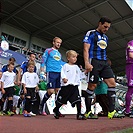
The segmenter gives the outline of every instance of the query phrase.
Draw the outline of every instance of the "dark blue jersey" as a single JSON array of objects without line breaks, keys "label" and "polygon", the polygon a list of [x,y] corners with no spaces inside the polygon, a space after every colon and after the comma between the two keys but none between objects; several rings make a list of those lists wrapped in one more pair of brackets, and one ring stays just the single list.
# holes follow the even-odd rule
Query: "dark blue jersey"
[{"label": "dark blue jersey", "polygon": [[[27,70],[28,62],[29,61],[26,61],[22,63],[21,68],[23,70],[23,74],[29,70]],[[35,65],[34,70],[35,74],[37,69]]]},{"label": "dark blue jersey", "polygon": [[88,52],[89,52],[89,58],[94,58],[100,60],[105,60],[107,59],[106,50],[107,45],[108,41],[108,37],[104,34],[97,32],[99,31],[94,30],[90,30],[90,32],[89,30],[84,38],[83,42],[88,44],[89,46],[90,44],[90,48]]},{"label": "dark blue jersey", "polygon": [[[4,72],[8,71],[8,63],[6,66],[5,64],[2,68],[2,72]],[[15,66],[13,72],[16,73],[17,71]]]}]

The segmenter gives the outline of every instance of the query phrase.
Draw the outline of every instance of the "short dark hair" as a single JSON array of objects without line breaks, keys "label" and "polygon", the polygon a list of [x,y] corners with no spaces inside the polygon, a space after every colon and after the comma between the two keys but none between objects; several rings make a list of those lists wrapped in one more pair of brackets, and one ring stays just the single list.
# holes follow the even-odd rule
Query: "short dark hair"
[{"label": "short dark hair", "polygon": [[15,62],[17,60],[13,57],[12,57],[8,59],[10,60],[8,61],[12,61]]},{"label": "short dark hair", "polygon": [[32,52],[29,52],[28,54],[29,56],[34,55],[36,56],[36,54]]},{"label": "short dark hair", "polygon": [[99,23],[100,21],[103,25],[105,22],[111,23],[111,21],[108,17],[104,16],[100,18]]}]

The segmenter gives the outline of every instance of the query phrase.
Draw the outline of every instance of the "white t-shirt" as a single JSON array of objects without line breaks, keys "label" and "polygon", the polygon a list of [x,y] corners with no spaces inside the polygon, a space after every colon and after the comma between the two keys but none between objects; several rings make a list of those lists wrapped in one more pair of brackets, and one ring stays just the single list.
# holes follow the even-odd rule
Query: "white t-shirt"
[{"label": "white t-shirt", "polygon": [[7,71],[3,73],[2,76],[1,80],[4,84],[4,88],[6,88],[11,87],[15,85],[14,83],[16,78],[16,74],[13,72],[12,72]]},{"label": "white t-shirt", "polygon": [[[62,67],[61,72],[61,86],[66,86],[70,84],[75,85],[73,86],[78,85],[80,84],[80,78],[81,72],[78,66],[76,65],[70,65],[67,63]],[[64,78],[68,79],[67,83],[64,83],[62,79]]]},{"label": "white t-shirt", "polygon": [[26,85],[26,87],[31,88],[32,88],[36,87],[39,82],[39,78],[37,74],[35,72],[31,73],[29,72],[25,72],[22,77],[22,83]]}]

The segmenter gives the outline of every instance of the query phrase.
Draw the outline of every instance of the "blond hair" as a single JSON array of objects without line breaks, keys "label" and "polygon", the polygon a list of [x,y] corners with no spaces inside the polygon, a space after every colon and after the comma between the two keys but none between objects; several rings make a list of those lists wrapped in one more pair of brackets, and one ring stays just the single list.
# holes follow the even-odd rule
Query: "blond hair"
[{"label": "blond hair", "polygon": [[35,62],[33,61],[29,61],[27,67],[29,67],[31,65],[35,66]]},{"label": "blond hair", "polygon": [[76,51],[72,50],[68,50],[66,53],[66,57],[69,57],[73,55],[78,55],[78,53]]},{"label": "blond hair", "polygon": [[58,37],[54,37],[53,42],[54,42],[58,39],[60,39],[62,42],[62,39]]}]

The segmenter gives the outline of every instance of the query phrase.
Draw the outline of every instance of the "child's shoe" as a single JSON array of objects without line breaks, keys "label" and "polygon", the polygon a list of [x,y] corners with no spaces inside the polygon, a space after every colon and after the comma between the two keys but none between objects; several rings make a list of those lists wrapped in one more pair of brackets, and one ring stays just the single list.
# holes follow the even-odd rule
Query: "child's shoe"
[{"label": "child's shoe", "polygon": [[45,112],[42,113],[43,116],[47,116],[47,113]]},{"label": "child's shoe", "polygon": [[108,112],[108,117],[109,119],[116,118],[124,118],[126,116],[123,114],[121,114],[117,112],[116,111],[115,109],[113,112]]},{"label": "child's shoe", "polygon": [[32,116],[36,116],[37,115],[32,112],[28,113]]},{"label": "child's shoe", "polygon": [[82,114],[77,114],[77,120],[86,120],[87,118]]},{"label": "child's shoe", "polygon": [[54,117],[57,119],[59,119],[59,112],[55,110],[57,109],[55,108],[53,109]]},{"label": "child's shoe", "polygon": [[31,114],[29,113],[28,112],[27,117],[31,117]]},{"label": "child's shoe", "polygon": [[14,115],[14,112],[10,111],[7,111],[7,115],[12,116]]},{"label": "child's shoe", "polygon": [[25,113],[22,115],[25,117],[27,117],[27,114]]},{"label": "child's shoe", "polygon": [[23,113],[23,108],[20,108],[19,114],[22,115]]},{"label": "child's shoe", "polygon": [[16,111],[15,111],[17,115],[20,113],[20,108],[16,108]]}]

